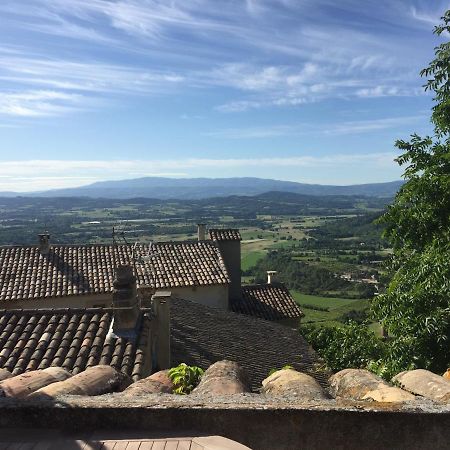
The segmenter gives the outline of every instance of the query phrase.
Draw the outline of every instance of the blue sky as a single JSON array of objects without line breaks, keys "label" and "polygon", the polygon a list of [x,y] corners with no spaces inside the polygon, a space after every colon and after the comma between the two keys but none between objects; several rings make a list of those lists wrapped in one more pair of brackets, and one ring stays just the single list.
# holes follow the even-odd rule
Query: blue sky
[{"label": "blue sky", "polygon": [[441,41],[431,32],[450,3],[442,1],[400,0],[111,0],[1,0],[0,11],[0,190],[24,191],[81,185],[100,180],[147,176],[206,177],[255,176],[322,184],[348,184],[397,180],[402,172],[393,161],[396,153],[394,140],[408,137],[412,132],[431,133],[430,119],[431,97],[423,92],[419,71],[433,58],[433,48]]}]

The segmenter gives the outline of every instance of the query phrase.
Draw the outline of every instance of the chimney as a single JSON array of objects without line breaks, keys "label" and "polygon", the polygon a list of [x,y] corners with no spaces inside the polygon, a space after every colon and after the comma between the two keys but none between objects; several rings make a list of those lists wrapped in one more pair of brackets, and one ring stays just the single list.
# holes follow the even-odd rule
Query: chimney
[{"label": "chimney", "polygon": [[228,229],[209,229],[209,232],[211,239],[218,247],[222,257],[230,279],[229,290],[229,301],[241,299],[242,295],[241,282],[241,236],[239,230],[230,228]]},{"label": "chimney", "polygon": [[119,265],[116,269],[115,279],[113,285],[114,286],[112,298],[113,302],[113,331],[116,335],[131,338],[136,338],[138,325],[141,317],[141,312],[139,306],[137,297],[136,280],[134,275],[132,266],[128,265]]},{"label": "chimney", "polygon": [[152,355],[153,360],[156,360],[156,365],[158,370],[167,369],[171,367],[171,347],[170,343],[171,337],[170,311],[171,299],[171,292],[167,291],[157,291],[152,297],[153,312],[154,314],[156,326],[154,332],[156,339],[154,350],[157,355]]},{"label": "chimney", "polygon": [[275,277],[277,273],[277,271],[269,270],[271,271],[267,271],[267,284],[271,284],[275,282]]},{"label": "chimney", "polygon": [[38,235],[39,239],[39,250],[41,255],[48,255],[48,254],[50,250],[50,235],[47,231]]},{"label": "chimney", "polygon": [[206,238],[206,224],[204,223],[200,223],[196,226],[198,226],[198,241],[204,241]]}]

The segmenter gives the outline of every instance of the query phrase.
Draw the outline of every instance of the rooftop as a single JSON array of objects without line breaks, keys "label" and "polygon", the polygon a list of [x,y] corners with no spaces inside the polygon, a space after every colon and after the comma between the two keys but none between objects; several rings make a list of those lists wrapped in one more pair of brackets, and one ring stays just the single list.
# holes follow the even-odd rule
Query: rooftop
[{"label": "rooftop", "polygon": [[321,384],[325,385],[328,373],[319,370],[322,363],[314,351],[296,329],[292,329],[283,325],[257,318],[211,308],[195,303],[173,299],[171,310],[172,336],[172,359],[173,365],[183,362],[204,368],[208,367],[214,362],[226,359],[239,363],[250,376],[251,386],[254,390],[259,389],[261,382],[272,368],[279,368],[289,364],[298,370],[312,375]]},{"label": "rooftop", "polygon": [[81,245],[52,245],[47,255],[42,255],[38,246],[8,246],[0,247],[0,301],[36,299],[77,295],[109,293],[113,287],[114,269],[120,264],[134,264],[138,285],[143,285],[158,289],[172,288],[183,286],[197,286],[229,283],[229,277],[219,250],[214,243],[207,241],[202,242],[156,243],[150,246],[146,245],[134,246],[130,244],[106,245],[95,244]]},{"label": "rooftop", "polygon": [[289,291],[282,283],[272,283],[271,284],[242,286],[242,298],[237,300],[233,300],[231,304],[231,309],[235,312],[273,321],[289,318],[301,318],[304,314],[294,300]]},{"label": "rooftop", "polygon": [[111,309],[99,309],[19,310],[0,310],[0,368],[6,369],[15,375],[34,370],[56,366],[61,367],[75,375],[90,367],[98,365],[109,365],[136,381],[143,376],[143,368],[151,319],[144,315],[140,325],[137,342],[115,335],[110,331],[113,314]]},{"label": "rooftop", "polygon": [[224,228],[223,229],[217,228],[212,228],[210,229],[209,230],[209,234],[212,241],[241,241],[242,239],[240,233],[238,229]]},{"label": "rooftop", "polygon": [[[59,366],[75,374],[98,364],[109,365],[136,381],[142,378],[145,360],[151,359],[147,347],[151,324],[150,314],[144,314],[140,324],[137,342],[114,335],[110,330],[113,314],[111,309],[96,308],[88,309],[0,310],[0,367],[16,374],[54,366]],[[251,376],[251,386],[256,390],[271,368],[277,368],[289,363],[299,370],[313,375],[320,383],[326,383],[326,375],[317,370],[320,363],[316,354],[297,331],[275,323],[209,307],[183,299],[171,298],[171,342],[172,364],[176,365],[182,362],[206,368],[216,361],[226,359],[238,362]]]}]

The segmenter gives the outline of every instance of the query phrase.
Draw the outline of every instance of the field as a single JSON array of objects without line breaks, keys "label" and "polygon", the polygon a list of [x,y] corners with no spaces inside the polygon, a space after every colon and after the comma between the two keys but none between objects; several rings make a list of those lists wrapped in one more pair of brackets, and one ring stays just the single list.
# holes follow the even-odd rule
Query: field
[{"label": "field", "polygon": [[[302,323],[319,323],[325,326],[336,325],[343,315],[351,310],[362,311],[369,307],[369,300],[365,299],[352,299],[325,297],[303,294],[297,291],[292,291],[292,295],[301,308],[305,316],[302,320]],[[322,311],[313,309],[309,306],[327,309],[329,311]]]}]

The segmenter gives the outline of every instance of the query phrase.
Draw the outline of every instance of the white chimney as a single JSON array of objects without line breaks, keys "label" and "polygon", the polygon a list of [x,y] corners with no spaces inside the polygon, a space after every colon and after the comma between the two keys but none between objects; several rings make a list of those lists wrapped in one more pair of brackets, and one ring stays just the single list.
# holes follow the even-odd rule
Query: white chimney
[{"label": "white chimney", "polygon": [[50,249],[50,235],[47,231],[43,233],[38,235],[39,239],[39,250],[41,255],[46,255],[49,253]]},{"label": "white chimney", "polygon": [[206,238],[206,224],[202,223],[199,223],[198,226],[198,241],[204,241]]},{"label": "white chimney", "polygon": [[276,271],[270,270],[272,271],[267,271],[267,284],[273,284],[271,283],[275,282],[275,277],[277,273],[277,271]]}]

